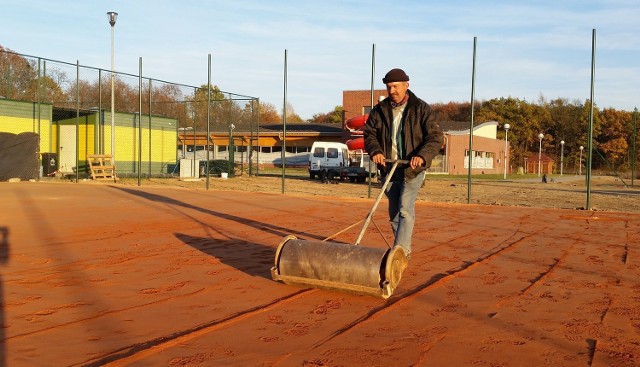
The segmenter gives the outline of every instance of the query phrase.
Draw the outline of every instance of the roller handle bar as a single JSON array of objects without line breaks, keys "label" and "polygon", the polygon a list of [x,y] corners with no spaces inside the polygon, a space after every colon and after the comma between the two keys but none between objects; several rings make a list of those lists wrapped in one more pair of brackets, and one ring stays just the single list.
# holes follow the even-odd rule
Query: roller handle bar
[{"label": "roller handle bar", "polygon": [[354,245],[359,245],[369,224],[385,191],[386,188],[398,165],[399,164],[407,164],[410,162],[407,160],[399,160],[385,159],[385,163],[394,163],[391,169],[387,175],[383,185],[373,206],[371,210],[368,214],[366,218],[365,222]]}]

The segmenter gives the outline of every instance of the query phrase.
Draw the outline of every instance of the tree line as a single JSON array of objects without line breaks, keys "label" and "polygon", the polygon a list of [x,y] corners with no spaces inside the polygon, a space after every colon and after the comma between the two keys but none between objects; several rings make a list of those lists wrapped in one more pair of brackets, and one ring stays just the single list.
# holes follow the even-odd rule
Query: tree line
[{"label": "tree line", "polygon": [[[180,127],[191,127],[199,131],[224,129],[234,124],[238,126],[282,122],[281,110],[269,103],[259,103],[256,99],[239,97],[221,91],[217,86],[207,85],[192,87],[149,79],[139,88],[138,79],[116,74],[114,81],[115,110],[119,112],[138,113],[142,98],[142,113],[178,119]],[[589,100],[581,101],[562,98],[547,100],[542,96],[534,103],[512,97],[501,97],[474,103],[474,122],[498,121],[498,138],[505,138],[504,124],[509,124],[510,161],[515,166],[524,166],[524,158],[538,150],[539,134],[543,133],[542,146],[544,154],[558,161],[562,151],[565,162],[578,162],[581,146],[587,148],[587,135],[591,105]],[[92,77],[82,79],[68,75],[54,62],[50,62],[44,73],[40,60],[24,57],[0,46],[0,97],[17,100],[38,101],[62,108],[94,109],[99,105],[107,111],[110,107],[111,89],[110,72],[100,72],[96,78],[97,69],[86,68],[84,75],[91,71]],[[601,109],[593,105],[593,150],[592,163],[594,168],[622,171],[630,169],[634,156],[633,150],[635,138],[634,112],[607,108]],[[471,104],[467,102],[432,103],[433,109],[439,121],[471,121]],[[295,113],[293,106],[287,105],[287,122],[343,125],[343,106],[337,106],[331,111],[315,114],[305,121]]]},{"label": "tree line", "polygon": [[[512,97],[501,97],[474,103],[474,124],[490,121],[498,121],[498,139],[505,139],[505,124],[509,124],[508,137],[510,148],[510,161],[514,167],[525,165],[524,159],[532,153],[538,153],[540,141],[538,135],[543,133],[542,152],[559,163],[562,154],[565,162],[576,162],[570,166],[577,166],[580,156],[586,160],[587,138],[591,105],[589,99],[583,102],[564,98],[549,100],[542,97],[534,103]],[[635,131],[634,111],[626,111],[609,108],[600,109],[594,104],[593,115],[592,167],[596,169],[619,171],[629,170],[634,159],[633,147],[636,140]],[[430,104],[439,122],[453,121],[460,122],[471,120],[471,102],[450,102]],[[334,110],[327,113],[314,115],[308,122],[323,123],[341,123],[342,106],[336,106]]]},{"label": "tree line", "polygon": [[[538,135],[543,133],[542,152],[559,163],[562,154],[565,162],[577,162],[582,154],[583,160],[587,155],[589,118],[592,103],[588,100],[583,102],[576,100],[570,101],[564,97],[550,100],[541,97],[534,103],[512,97],[502,97],[474,103],[474,122],[479,123],[489,121],[498,121],[498,138],[505,139],[505,124],[509,124],[508,139],[510,146],[511,161],[520,166],[524,166],[524,158],[533,152],[538,152],[540,142]],[[635,138],[634,111],[626,111],[609,108],[599,109],[595,104],[593,109],[592,150],[592,167],[596,169],[622,171],[630,169],[633,159],[633,149]],[[434,104],[433,108],[438,114],[439,121],[470,121],[471,113],[470,103],[451,103],[445,104]],[[581,155],[581,145],[584,149]]]}]

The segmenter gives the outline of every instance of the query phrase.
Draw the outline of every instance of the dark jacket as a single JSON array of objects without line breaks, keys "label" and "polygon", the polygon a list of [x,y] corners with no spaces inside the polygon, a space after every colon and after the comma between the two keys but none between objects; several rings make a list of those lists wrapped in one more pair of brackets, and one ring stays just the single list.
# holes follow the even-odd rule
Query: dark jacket
[{"label": "dark jacket", "polygon": [[[414,156],[421,156],[425,162],[425,166],[419,167],[414,170],[407,166],[399,166],[392,180],[400,180],[404,178],[412,178],[431,166],[432,159],[438,154],[443,145],[444,139],[441,127],[435,120],[435,114],[427,103],[408,90],[409,97],[403,113],[402,124],[403,142],[405,155],[399,159],[409,160]],[[393,118],[391,100],[387,98],[380,102],[370,111],[369,116],[364,128],[365,149],[371,157],[378,153],[384,154],[385,158],[390,159],[392,154],[391,143]],[[387,169],[391,168],[391,164],[386,164]]]}]

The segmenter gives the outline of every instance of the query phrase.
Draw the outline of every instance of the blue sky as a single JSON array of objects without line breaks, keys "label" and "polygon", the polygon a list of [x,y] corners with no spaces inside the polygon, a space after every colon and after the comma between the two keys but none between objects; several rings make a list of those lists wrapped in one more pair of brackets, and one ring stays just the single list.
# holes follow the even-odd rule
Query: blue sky
[{"label": "blue sky", "polygon": [[375,43],[375,89],[385,88],[380,79],[391,68],[402,67],[411,78],[411,90],[428,102],[465,102],[471,99],[473,40],[477,36],[475,95],[477,100],[514,96],[534,103],[542,96],[548,100],[559,98],[583,101],[590,97],[592,30],[596,29],[595,103],[601,108],[610,107],[630,111],[640,103],[640,0],[491,1],[451,0],[446,1],[274,0],[221,1],[111,0],[20,0],[2,4],[2,35],[0,45],[20,53],[110,70],[111,36],[106,11],[117,11],[119,15],[115,29],[115,67],[118,71],[137,75],[139,58],[143,58],[143,76],[184,84],[198,86],[207,83],[207,55],[212,54],[212,82],[224,91],[257,97],[281,110],[284,96],[284,53],[288,54],[287,97],[295,112],[305,120],[342,104],[342,90],[371,89],[372,48]]}]

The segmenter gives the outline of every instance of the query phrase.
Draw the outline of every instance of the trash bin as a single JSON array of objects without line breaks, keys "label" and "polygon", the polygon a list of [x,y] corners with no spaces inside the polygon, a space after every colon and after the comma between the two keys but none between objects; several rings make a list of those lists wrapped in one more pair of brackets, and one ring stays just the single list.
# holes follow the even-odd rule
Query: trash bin
[{"label": "trash bin", "polygon": [[55,174],[58,170],[58,153],[41,153],[42,157],[42,162],[41,160],[42,167],[42,171],[44,176],[51,176]]}]

